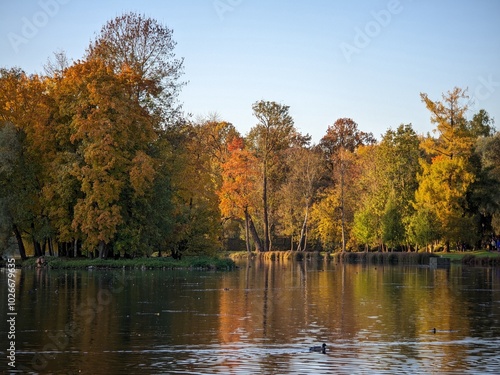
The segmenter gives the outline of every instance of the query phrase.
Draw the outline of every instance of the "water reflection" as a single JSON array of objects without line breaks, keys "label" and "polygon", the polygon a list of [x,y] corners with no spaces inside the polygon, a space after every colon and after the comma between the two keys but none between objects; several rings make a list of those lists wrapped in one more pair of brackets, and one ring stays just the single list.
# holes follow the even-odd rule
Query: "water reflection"
[{"label": "water reflection", "polygon": [[[24,372],[57,373],[172,373],[317,373],[331,371],[338,373],[473,373],[484,372],[497,373],[500,366],[498,351],[500,327],[500,273],[498,269],[453,267],[445,269],[414,267],[335,265],[305,261],[301,262],[264,262],[242,263],[237,271],[229,272],[143,271],[17,271],[17,360]],[[324,341],[328,344],[327,354],[309,353],[307,349]],[[7,324],[2,321],[1,334],[6,336]],[[1,288],[0,298],[6,300],[6,288]],[[5,286],[5,271],[0,276]]]}]

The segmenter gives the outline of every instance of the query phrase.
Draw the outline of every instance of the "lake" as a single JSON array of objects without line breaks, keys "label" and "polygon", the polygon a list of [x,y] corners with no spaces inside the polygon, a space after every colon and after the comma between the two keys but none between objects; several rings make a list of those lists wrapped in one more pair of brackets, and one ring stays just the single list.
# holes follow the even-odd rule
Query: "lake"
[{"label": "lake", "polygon": [[[169,270],[94,270],[82,271],[16,270],[16,362],[19,373],[88,374],[250,374],[315,374],[324,373],[347,374],[442,373],[457,374],[500,373],[500,269],[454,266],[442,269],[413,266],[374,266],[331,264],[307,260],[282,262],[259,261],[241,262],[237,270],[224,272]],[[2,321],[0,325],[2,342],[7,343],[7,270],[0,271]],[[326,353],[309,352],[309,346],[327,344]],[[6,367],[7,346],[2,344],[2,372]]]}]

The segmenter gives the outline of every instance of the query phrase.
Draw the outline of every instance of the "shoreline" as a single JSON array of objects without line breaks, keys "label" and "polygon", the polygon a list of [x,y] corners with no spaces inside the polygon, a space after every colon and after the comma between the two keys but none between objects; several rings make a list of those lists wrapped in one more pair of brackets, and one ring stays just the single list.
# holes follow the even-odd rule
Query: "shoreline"
[{"label": "shoreline", "polygon": [[64,258],[44,256],[42,264],[37,260],[41,258],[32,257],[22,262],[16,262],[19,268],[44,269],[79,269],[83,270],[116,269],[159,269],[172,270],[176,269],[197,270],[231,270],[236,267],[235,262],[227,257],[205,256],[188,256],[184,257],[180,260],[169,257],[153,258],[143,258],[123,259],[102,259],[98,258],[94,259],[82,258]]},{"label": "shoreline", "polygon": [[[500,252],[484,250],[480,251],[440,253],[390,252],[353,252],[339,253],[282,251],[256,252],[237,251],[233,252],[226,252],[218,256],[185,256],[181,260],[170,257],[132,258],[108,259],[70,258],[51,256],[44,256],[41,263],[38,258],[32,257],[24,261],[16,260],[16,268],[81,269],[159,269],[172,270],[176,269],[193,270],[232,270],[237,268],[235,261],[253,259],[266,260],[274,262],[289,261],[322,261],[351,264],[398,265],[429,265],[430,258],[436,257],[449,259],[451,263],[472,266],[500,266]],[[6,262],[0,262],[0,268],[6,267]]]}]

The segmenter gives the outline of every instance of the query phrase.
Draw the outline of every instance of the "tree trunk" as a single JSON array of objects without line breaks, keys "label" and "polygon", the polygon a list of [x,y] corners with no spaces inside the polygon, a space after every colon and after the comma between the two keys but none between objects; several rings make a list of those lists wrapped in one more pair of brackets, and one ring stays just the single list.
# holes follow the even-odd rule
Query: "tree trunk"
[{"label": "tree trunk", "polygon": [[42,256],[42,251],[40,243],[36,240],[35,235],[35,225],[32,221],[31,226],[32,233],[31,236],[34,249],[34,254],[37,258],[38,257]]},{"label": "tree trunk", "polygon": [[269,251],[270,249],[269,226],[268,209],[267,188],[267,166],[265,162],[264,161],[263,182],[263,212],[264,234],[264,251]]},{"label": "tree trunk", "polygon": [[49,254],[50,256],[54,256],[54,251],[52,238],[48,238],[48,242]]},{"label": "tree trunk", "polygon": [[101,259],[106,259],[108,254],[107,247],[105,243],[101,240],[99,243],[98,247],[99,255]]},{"label": "tree trunk", "polygon": [[262,244],[262,243],[259,237],[256,229],[250,214],[248,214],[249,222],[249,226],[250,232],[254,241],[255,245],[257,251],[262,252],[264,251]]},{"label": "tree trunk", "polygon": [[245,236],[246,248],[247,252],[251,252],[250,243],[250,236],[249,219],[248,208],[246,207],[244,212],[245,216]]},{"label": "tree trunk", "polygon": [[42,252],[40,243],[36,240],[35,241],[34,236],[32,239],[33,243],[35,256],[38,257],[42,256]]},{"label": "tree trunk", "polygon": [[19,230],[16,225],[13,225],[13,229],[18,245],[19,253],[22,260],[26,260],[27,259],[24,245],[21,234]]},{"label": "tree trunk", "polygon": [[78,254],[78,241],[76,238],[74,241],[74,249],[73,254],[74,252],[74,258],[77,258]]},{"label": "tree trunk", "polygon": [[297,251],[305,251],[306,249],[307,232],[308,212],[308,207],[307,205],[304,221],[301,230]]},{"label": "tree trunk", "polygon": [[346,248],[345,224],[345,220],[344,199],[344,165],[342,159],[341,161],[341,167],[340,165],[341,173],[340,179],[341,191],[341,224],[342,246],[342,253],[344,253]]}]

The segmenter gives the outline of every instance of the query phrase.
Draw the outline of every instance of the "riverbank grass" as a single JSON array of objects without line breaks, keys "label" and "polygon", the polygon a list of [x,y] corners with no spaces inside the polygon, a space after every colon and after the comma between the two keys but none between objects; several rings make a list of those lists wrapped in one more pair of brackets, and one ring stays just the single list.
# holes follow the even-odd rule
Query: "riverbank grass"
[{"label": "riverbank grass", "polygon": [[436,254],[444,258],[449,258],[451,262],[455,263],[459,263],[467,265],[488,266],[500,266],[500,252],[494,251],[480,250],[478,251],[456,252],[451,252],[447,253],[443,252],[437,253]]},{"label": "riverbank grass", "polygon": [[170,257],[152,258],[116,259],[61,258],[57,257],[44,257],[44,261],[43,265],[39,265],[36,258],[30,258],[22,263],[23,267],[33,268],[38,267],[46,267],[52,269],[126,269],[181,269],[204,270],[230,270],[235,268],[234,261],[226,257],[193,256],[189,257],[185,256],[180,261]]}]

